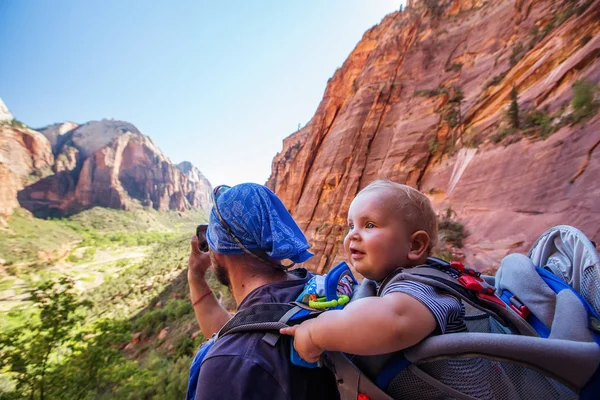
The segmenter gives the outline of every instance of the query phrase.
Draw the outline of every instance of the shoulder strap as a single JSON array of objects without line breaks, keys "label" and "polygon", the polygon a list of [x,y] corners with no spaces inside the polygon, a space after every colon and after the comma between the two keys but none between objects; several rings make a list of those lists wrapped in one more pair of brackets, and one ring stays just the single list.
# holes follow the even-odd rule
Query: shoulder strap
[{"label": "shoulder strap", "polygon": [[228,334],[243,332],[266,332],[264,340],[274,347],[279,337],[278,330],[288,326],[288,322],[294,317],[294,321],[298,323],[304,320],[316,317],[321,312],[308,307],[302,303],[294,302],[292,303],[266,303],[258,304],[240,311],[235,314],[221,329],[215,337],[215,341]]},{"label": "shoulder strap", "polygon": [[[521,334],[529,336],[539,336],[535,330],[527,322],[511,309],[507,307],[505,303],[495,295],[495,288],[481,278],[479,273],[465,267],[460,263],[454,263],[450,264],[436,258],[430,257],[427,265],[405,269],[399,268],[387,277],[382,283],[378,292],[378,296],[392,283],[404,280],[420,282],[446,291],[450,293],[476,308],[489,314],[496,319],[515,328]],[[453,269],[458,278],[454,278],[443,270]]]}]

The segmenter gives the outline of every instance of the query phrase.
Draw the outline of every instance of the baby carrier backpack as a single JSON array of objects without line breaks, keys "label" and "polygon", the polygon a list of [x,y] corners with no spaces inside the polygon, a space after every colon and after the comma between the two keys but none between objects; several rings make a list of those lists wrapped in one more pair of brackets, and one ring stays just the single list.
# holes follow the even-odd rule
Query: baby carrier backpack
[{"label": "baby carrier backpack", "polygon": [[[405,270],[399,268],[380,285],[379,290],[398,280],[418,281],[447,291],[461,299],[466,309],[465,323],[469,332],[432,336],[412,347],[399,352],[378,356],[363,357],[328,351],[322,358],[322,364],[335,372],[341,399],[490,399],[600,399],[600,259],[593,243],[581,232],[569,226],[557,226],[546,231],[535,243],[528,255],[512,254],[503,259],[495,277],[485,276],[456,262],[450,263],[431,257],[426,265]],[[300,301],[290,304],[263,304],[240,312],[230,320],[213,340],[230,333],[244,331],[265,331],[264,340],[276,344],[279,329],[316,316],[325,310],[312,308]],[[339,297],[338,280],[351,273],[344,262],[328,273],[324,302],[337,309],[344,306],[333,302]],[[365,280],[354,291],[352,302],[362,297],[377,294],[374,282]],[[200,366],[197,355],[190,374],[190,387],[195,390],[192,380],[195,365]],[[304,362],[292,351],[292,363]],[[203,345],[198,354],[209,351]],[[452,269],[454,278],[447,271]]]}]

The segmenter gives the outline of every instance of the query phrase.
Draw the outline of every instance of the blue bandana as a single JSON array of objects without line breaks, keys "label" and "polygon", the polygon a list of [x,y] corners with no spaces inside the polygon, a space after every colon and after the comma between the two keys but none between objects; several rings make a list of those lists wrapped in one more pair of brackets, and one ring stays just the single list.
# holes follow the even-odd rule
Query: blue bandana
[{"label": "blue bandana", "polygon": [[[310,247],[304,235],[279,198],[270,190],[264,186],[252,183],[246,183],[232,187],[217,198],[217,205],[221,216],[243,245],[250,250],[263,250],[272,258],[278,260],[289,259],[296,263],[301,263],[314,255],[306,250]],[[221,224],[213,206],[210,213],[209,226],[207,232],[207,240],[211,249],[220,254],[240,254],[244,253]]]}]

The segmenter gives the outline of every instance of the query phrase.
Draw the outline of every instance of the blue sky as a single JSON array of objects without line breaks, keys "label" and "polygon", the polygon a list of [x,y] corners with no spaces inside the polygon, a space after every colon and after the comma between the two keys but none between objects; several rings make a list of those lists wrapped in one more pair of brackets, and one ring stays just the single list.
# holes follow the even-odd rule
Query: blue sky
[{"label": "blue sky", "polygon": [[200,169],[213,184],[235,184],[248,181],[264,183],[270,174],[272,158],[282,148],[282,140],[312,117],[322,97],[327,81],[342,64],[368,28],[379,22],[387,14],[398,9],[402,1],[378,0],[214,1],[52,0],[0,0],[0,96],[16,118],[35,128],[67,120],[79,123],[106,118],[115,118],[133,123],[145,134],[150,136],[173,162],[190,161]]}]

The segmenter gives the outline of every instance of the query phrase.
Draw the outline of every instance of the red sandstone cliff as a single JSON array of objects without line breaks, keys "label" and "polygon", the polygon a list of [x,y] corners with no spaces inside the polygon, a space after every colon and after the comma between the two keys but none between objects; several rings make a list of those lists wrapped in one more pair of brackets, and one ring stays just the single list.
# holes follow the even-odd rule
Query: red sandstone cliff
[{"label": "red sandstone cliff", "polygon": [[[412,1],[404,12],[392,13],[367,32],[343,65],[330,79],[316,114],[304,128],[284,140],[283,149],[274,159],[268,184],[282,199],[309,238],[317,255],[308,266],[321,272],[345,257],[341,246],[349,204],[359,190],[375,179],[384,178],[414,186],[429,195],[439,212],[450,206],[469,233],[464,250],[466,261],[480,269],[493,269],[507,252],[526,251],[538,235],[553,224],[566,223],[578,227],[594,240],[600,243],[600,154],[600,115],[573,124],[572,83],[583,78],[596,83],[600,80],[600,1],[559,2],[548,0],[487,1],[481,0],[442,0],[435,2]],[[518,105],[523,119],[527,116],[530,125],[514,131],[505,117],[513,85],[518,93]],[[546,119],[532,123],[527,115]],[[546,133],[549,125],[554,134]]]},{"label": "red sandstone cliff", "polygon": [[43,135],[20,124],[0,123],[0,215],[11,214],[14,208],[18,207],[17,193],[28,185],[52,173],[52,167],[54,160],[50,144]]},{"label": "red sandstone cliff", "polygon": [[0,124],[0,176],[1,180],[0,213],[8,214],[18,205],[41,217],[66,215],[96,206],[127,209],[137,203],[163,211],[171,209],[181,211],[193,208],[207,208],[211,188],[210,184],[195,167],[188,163],[175,166],[163,154],[149,137],[142,134],[131,123],[109,120],[90,122],[80,126],[72,123],[58,124],[42,129],[40,133],[24,127],[16,127],[6,123]]}]

